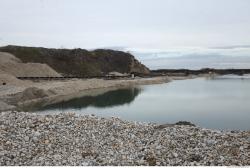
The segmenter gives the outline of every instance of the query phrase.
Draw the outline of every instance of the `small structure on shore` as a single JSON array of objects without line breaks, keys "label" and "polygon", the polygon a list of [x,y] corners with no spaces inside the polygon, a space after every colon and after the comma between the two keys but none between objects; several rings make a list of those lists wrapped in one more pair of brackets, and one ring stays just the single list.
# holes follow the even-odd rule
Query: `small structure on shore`
[{"label": "small structure on shore", "polygon": [[135,76],[132,72],[131,77],[133,80],[135,77]]},{"label": "small structure on shore", "polygon": [[125,74],[117,72],[113,71],[115,72],[110,72],[105,76],[110,77],[124,77],[129,75],[125,73]]}]

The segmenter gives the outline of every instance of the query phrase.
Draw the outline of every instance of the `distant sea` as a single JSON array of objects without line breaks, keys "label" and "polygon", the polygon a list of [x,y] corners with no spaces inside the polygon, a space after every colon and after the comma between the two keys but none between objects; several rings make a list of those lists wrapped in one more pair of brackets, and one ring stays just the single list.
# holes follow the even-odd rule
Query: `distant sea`
[{"label": "distant sea", "polygon": [[250,69],[250,47],[249,46],[245,47],[235,47],[213,48],[181,48],[161,50],[152,49],[154,50],[146,49],[135,49],[131,48],[126,50],[135,56],[138,60],[151,69],[179,69],[183,68],[190,69],[213,68],[224,69],[233,68],[237,69],[238,68],[243,68]]}]

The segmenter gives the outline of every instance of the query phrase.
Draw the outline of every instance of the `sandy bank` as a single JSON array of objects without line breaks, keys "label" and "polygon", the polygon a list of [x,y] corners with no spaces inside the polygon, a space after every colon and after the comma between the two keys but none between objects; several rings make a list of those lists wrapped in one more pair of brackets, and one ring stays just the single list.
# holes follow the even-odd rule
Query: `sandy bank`
[{"label": "sandy bank", "polygon": [[86,165],[127,165],[131,166],[140,165],[169,165],[173,166],[180,165],[227,165],[250,165],[250,161],[249,157],[250,151],[250,131],[220,131],[205,129],[193,126],[180,126],[176,125],[163,128],[156,124],[132,122],[123,121],[117,118],[112,118],[106,119],[93,116],[77,116],[71,113],[55,115],[39,115],[34,113],[12,112],[1,112],[0,115],[0,165]]},{"label": "sandy bank", "polygon": [[[14,85],[8,86],[10,85],[0,86],[0,101],[4,102],[8,104],[17,106],[19,107],[28,106],[31,104],[35,104],[40,103],[40,105],[48,105],[48,103],[55,103],[61,101],[63,98],[68,100],[75,97],[80,96],[79,93],[84,92],[87,94],[91,94],[91,90],[102,89],[109,89],[121,87],[131,87],[137,85],[158,84],[168,82],[171,80],[167,77],[156,77],[154,78],[141,78],[117,80],[90,79],[83,80],[75,79],[64,81],[50,81],[32,82],[29,84],[18,86]],[[1,108],[4,109],[4,107]]]}]

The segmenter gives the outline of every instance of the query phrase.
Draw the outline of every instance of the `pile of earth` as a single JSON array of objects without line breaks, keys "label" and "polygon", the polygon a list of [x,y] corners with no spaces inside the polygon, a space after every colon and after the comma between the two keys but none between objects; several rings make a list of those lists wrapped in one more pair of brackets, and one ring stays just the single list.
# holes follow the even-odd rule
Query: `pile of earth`
[{"label": "pile of earth", "polygon": [[23,81],[18,79],[14,76],[9,74],[1,73],[1,70],[0,72],[0,84],[1,86],[10,85],[14,85],[19,86],[24,85],[28,83],[30,82]]},{"label": "pile of earth", "polygon": [[37,99],[41,100],[42,98],[46,98],[54,94],[52,91],[46,91],[46,90],[35,87],[29,87],[27,88],[21,92],[16,93],[12,95],[12,96],[7,99],[7,103],[12,105],[19,106],[24,104],[22,103],[32,103],[31,101],[37,100]]},{"label": "pile of earth", "polygon": [[0,74],[8,74],[17,77],[60,77],[61,75],[54,70],[52,68],[45,64],[37,63],[24,63],[13,55],[8,53],[0,52]]}]

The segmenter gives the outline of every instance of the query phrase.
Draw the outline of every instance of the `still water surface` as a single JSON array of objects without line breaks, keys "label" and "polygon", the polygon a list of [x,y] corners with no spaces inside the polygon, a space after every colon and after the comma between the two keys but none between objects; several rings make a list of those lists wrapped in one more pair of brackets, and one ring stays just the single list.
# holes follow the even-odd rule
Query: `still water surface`
[{"label": "still water surface", "polygon": [[126,120],[160,123],[174,123],[178,121],[190,121],[202,127],[219,129],[250,130],[250,77],[248,76],[241,77],[237,76],[222,76],[211,79],[212,78],[200,78],[175,81],[169,83],[163,84],[142,86],[137,88],[120,89],[106,92],[106,93],[96,96],[87,96],[56,104],[45,107],[39,110],[39,113],[47,114],[73,111],[80,114],[93,114],[105,117],[116,116]]}]

